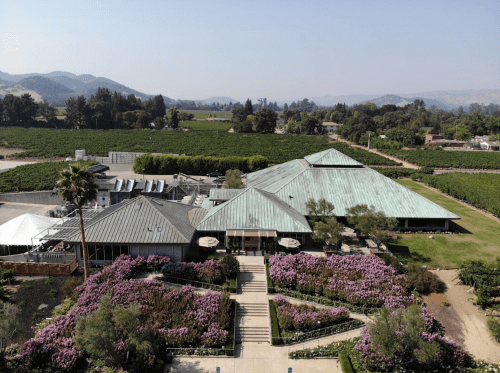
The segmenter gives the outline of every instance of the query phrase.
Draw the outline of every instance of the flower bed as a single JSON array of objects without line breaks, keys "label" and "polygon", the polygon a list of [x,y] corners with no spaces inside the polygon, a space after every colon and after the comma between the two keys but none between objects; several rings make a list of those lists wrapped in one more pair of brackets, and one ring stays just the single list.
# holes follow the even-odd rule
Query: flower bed
[{"label": "flower bed", "polygon": [[333,255],[325,258],[302,254],[284,256],[276,255],[270,257],[269,262],[270,266],[269,271],[271,279],[277,287],[288,289],[315,296],[322,296],[335,301],[347,302],[359,307],[380,307],[384,306],[394,308],[404,307],[415,302],[415,298],[407,292],[406,280],[404,275],[398,275],[394,268],[387,265],[379,258],[360,255],[345,256]]},{"label": "flower bed", "polygon": [[274,302],[276,307],[278,323],[281,336],[280,339],[287,344],[318,337],[324,335],[328,335],[346,331],[360,326],[364,324],[362,321],[350,319],[348,309],[344,307],[334,308],[318,308],[306,305],[295,305],[288,302],[285,297],[277,294]]},{"label": "flower bed", "polygon": [[236,258],[230,255],[228,255],[220,259],[212,259],[199,263],[187,263],[183,262],[179,263],[167,263],[163,266],[162,271],[165,279],[172,278],[179,278],[187,280],[193,280],[212,284],[221,285],[225,283],[229,284],[232,279],[235,279],[239,270],[239,264]]},{"label": "flower bed", "polygon": [[[95,313],[104,297],[109,297],[111,304],[126,307],[136,304],[140,309],[140,327],[137,333],[151,335],[159,355],[164,354],[168,348],[192,348],[197,347],[216,348],[224,346],[227,342],[234,309],[228,295],[209,291],[202,295],[195,294],[192,286],[186,286],[179,290],[168,289],[158,280],[136,280],[128,279],[134,271],[146,262],[141,256],[133,260],[130,256],[121,255],[114,263],[88,279],[83,285],[76,289],[80,294],[75,307],[66,315],[53,318],[52,324],[40,330],[34,339],[30,340],[23,345],[21,355],[26,364],[32,367],[49,365],[64,370],[72,370],[84,354],[76,348],[74,340],[76,325],[80,317],[88,317]],[[113,342],[117,351],[125,349],[128,341],[119,339]],[[148,361],[155,361],[155,356],[149,356]]]},{"label": "flower bed", "polygon": [[308,359],[322,357],[338,358],[340,353],[344,351],[350,352],[354,348],[356,344],[361,338],[357,337],[357,338],[334,342],[326,346],[319,346],[314,348],[301,350],[293,351],[289,353],[289,359]]}]

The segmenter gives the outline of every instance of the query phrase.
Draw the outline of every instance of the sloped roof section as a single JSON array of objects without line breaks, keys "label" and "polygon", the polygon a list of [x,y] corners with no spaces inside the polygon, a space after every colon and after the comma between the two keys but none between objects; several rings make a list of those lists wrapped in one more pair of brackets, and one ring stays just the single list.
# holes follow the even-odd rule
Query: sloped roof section
[{"label": "sloped roof section", "polygon": [[220,231],[232,229],[255,229],[276,230],[282,232],[299,232],[310,233],[311,229],[305,217],[297,211],[271,193],[263,191],[253,187],[248,187],[241,193],[229,201],[211,209],[197,227],[197,231]]},{"label": "sloped roof section", "polygon": [[311,165],[319,167],[362,167],[363,164],[332,148],[304,157]]},{"label": "sloped roof section", "polygon": [[309,168],[308,163],[303,160],[296,159],[285,163],[254,172],[247,175],[247,186],[252,186],[259,189],[264,189],[270,193],[274,193],[287,183],[294,179],[300,173]]},{"label": "sloped roof section", "polygon": [[[98,217],[87,224],[85,231],[86,241],[94,243],[142,243],[155,244],[189,244],[195,233],[195,223],[206,213],[205,209],[140,195],[140,196],[121,203],[106,214]],[[79,232],[66,241],[73,242],[82,240]]]},{"label": "sloped roof section", "polygon": [[278,188],[274,185],[270,186],[270,190],[277,190],[274,194],[288,203],[295,209],[305,215],[308,214],[305,205],[310,198],[317,200],[323,198],[335,205],[334,213],[339,216],[345,216],[347,209],[358,204],[365,204],[385,213],[387,217],[408,218],[451,219],[459,219],[461,218],[433,202],[375,171],[366,167],[364,168],[314,168],[300,173],[290,182]]},{"label": "sloped roof section", "polygon": [[231,199],[237,195],[243,192],[243,189],[234,189],[216,188],[212,188],[210,189],[209,200],[212,201],[227,201]]}]

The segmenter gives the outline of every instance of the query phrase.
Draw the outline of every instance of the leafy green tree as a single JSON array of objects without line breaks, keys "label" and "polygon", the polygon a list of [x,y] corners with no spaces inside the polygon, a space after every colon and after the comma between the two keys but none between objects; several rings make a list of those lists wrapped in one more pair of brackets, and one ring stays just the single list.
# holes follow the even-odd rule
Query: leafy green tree
[{"label": "leafy green tree", "polygon": [[226,173],[226,179],[225,188],[230,189],[241,189],[245,187],[241,179],[241,174],[240,170],[235,169],[237,170],[227,170]]},{"label": "leafy green tree", "polygon": [[89,125],[91,112],[90,108],[88,105],[84,96],[79,96],[77,97],[71,97],[66,100],[66,121],[68,125],[72,128],[77,129],[81,129]]},{"label": "leafy green tree", "polygon": [[172,106],[169,110],[169,122],[168,120],[169,127],[176,128],[178,127],[179,123],[179,112],[176,106]]},{"label": "leafy green tree", "polygon": [[141,129],[149,128],[151,120],[146,110],[140,110],[135,113],[137,113],[136,120],[136,124],[135,124],[137,128],[143,128]]},{"label": "leafy green tree", "polygon": [[113,127],[114,123],[112,112],[111,94],[108,88],[98,88],[96,94],[91,96],[88,102],[89,106],[92,111],[92,125],[95,124],[97,128],[105,129]]},{"label": "leafy green tree", "polygon": [[240,133],[249,133],[253,132],[253,124],[251,120],[244,120],[244,121],[237,123],[236,122],[233,126],[235,132]]},{"label": "leafy green tree", "polygon": [[333,203],[327,201],[324,198],[317,201],[311,198],[306,204],[306,208],[308,213],[309,219],[314,223],[320,221],[326,222],[327,218],[333,215],[334,206]]},{"label": "leafy green tree", "polygon": [[336,217],[332,216],[325,219],[325,221],[319,221],[314,224],[314,228],[313,239],[326,242],[328,246],[339,245],[342,241],[342,233],[345,227],[344,224],[337,221]]},{"label": "leafy green tree", "polygon": [[78,211],[80,223],[80,227],[82,242],[82,250],[84,262],[84,269],[85,281],[90,275],[87,249],[85,241],[85,234],[82,210],[83,205],[97,198],[97,190],[98,186],[94,183],[92,174],[88,172],[88,168],[83,167],[79,164],[70,165],[70,169],[61,172],[62,179],[58,181],[58,186],[61,188],[60,193],[63,200],[74,204],[78,207]]},{"label": "leafy green tree", "polygon": [[319,121],[316,117],[307,115],[302,119],[301,124],[302,131],[308,134],[308,135],[312,135],[316,133],[320,134],[323,132],[323,128]]},{"label": "leafy green tree", "polygon": [[135,302],[127,307],[111,303],[110,295],[106,295],[102,299],[96,312],[89,316],[79,318],[76,327],[76,333],[74,340],[76,348],[86,353],[93,359],[99,360],[105,365],[114,367],[118,366],[127,367],[128,371],[137,372],[148,370],[157,351],[153,333],[151,328],[141,329],[141,309]]},{"label": "leafy green tree", "polygon": [[269,109],[262,109],[255,114],[254,123],[255,123],[256,131],[264,134],[269,133],[274,133],[276,126],[277,118],[277,114],[273,110]]},{"label": "leafy green tree", "polygon": [[361,233],[375,237],[377,240],[382,241],[386,235],[387,230],[394,228],[397,224],[397,218],[386,217],[382,211],[376,211],[373,205],[369,209],[367,205],[360,204],[347,209],[346,215],[348,223]]},{"label": "leafy green tree", "polygon": [[28,121],[32,121],[34,120],[37,113],[38,107],[38,105],[28,92],[25,94],[21,95],[21,121],[25,122]]},{"label": "leafy green tree", "polygon": [[46,99],[42,101],[42,102],[38,104],[38,115],[42,116],[46,121],[46,122],[50,123],[56,119],[56,108],[50,106]]},{"label": "leafy green tree", "polygon": [[246,102],[244,107],[244,111],[246,114],[247,115],[253,115],[254,113],[252,102],[249,98],[248,98]]}]

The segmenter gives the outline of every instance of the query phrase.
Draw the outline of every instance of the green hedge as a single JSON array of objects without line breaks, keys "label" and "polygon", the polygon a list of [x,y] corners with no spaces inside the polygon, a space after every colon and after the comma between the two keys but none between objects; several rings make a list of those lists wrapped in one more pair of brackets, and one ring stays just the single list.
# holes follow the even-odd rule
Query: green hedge
[{"label": "green hedge", "polygon": [[339,355],[339,360],[341,367],[343,373],[354,373],[353,368],[348,356],[345,352],[341,352]]},{"label": "green hedge", "polygon": [[269,268],[269,262],[266,262],[266,266],[267,282],[267,288],[268,294],[273,294],[275,293],[275,289],[271,277],[270,279]]},{"label": "green hedge", "polygon": [[227,157],[201,156],[152,155],[148,153],[134,159],[134,164],[133,169],[135,173],[141,174],[143,169],[145,174],[152,174],[163,175],[176,174],[180,172],[193,175],[204,175],[216,170],[224,173],[228,170],[233,169],[237,169],[243,172],[253,172],[268,167],[268,161],[265,157],[258,155],[247,157],[239,157],[235,156]]},{"label": "green hedge", "polygon": [[433,174],[434,169],[430,167],[425,167],[421,169],[401,168],[394,168],[376,167],[371,168],[385,176],[395,179],[402,178],[408,178],[415,174]]},{"label": "green hedge", "polygon": [[279,327],[276,308],[275,304],[273,300],[269,300],[270,313],[272,330],[272,344],[274,345],[278,345],[282,344],[281,338],[280,336]]}]

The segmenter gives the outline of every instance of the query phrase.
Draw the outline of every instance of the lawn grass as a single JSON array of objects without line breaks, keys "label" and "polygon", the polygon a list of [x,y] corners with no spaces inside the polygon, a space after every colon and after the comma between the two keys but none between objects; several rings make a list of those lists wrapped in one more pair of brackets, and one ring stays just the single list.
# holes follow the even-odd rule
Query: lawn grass
[{"label": "lawn grass", "polygon": [[488,217],[441,194],[410,180],[396,180],[401,184],[454,213],[460,216],[461,220],[455,221],[451,224],[464,233],[461,234],[434,234],[434,239],[430,239],[428,234],[418,234],[398,235],[398,241],[390,248],[404,264],[412,262],[425,265],[431,268],[458,268],[463,261],[470,260],[482,260],[486,262],[493,262],[496,257],[500,257],[500,223]]}]

